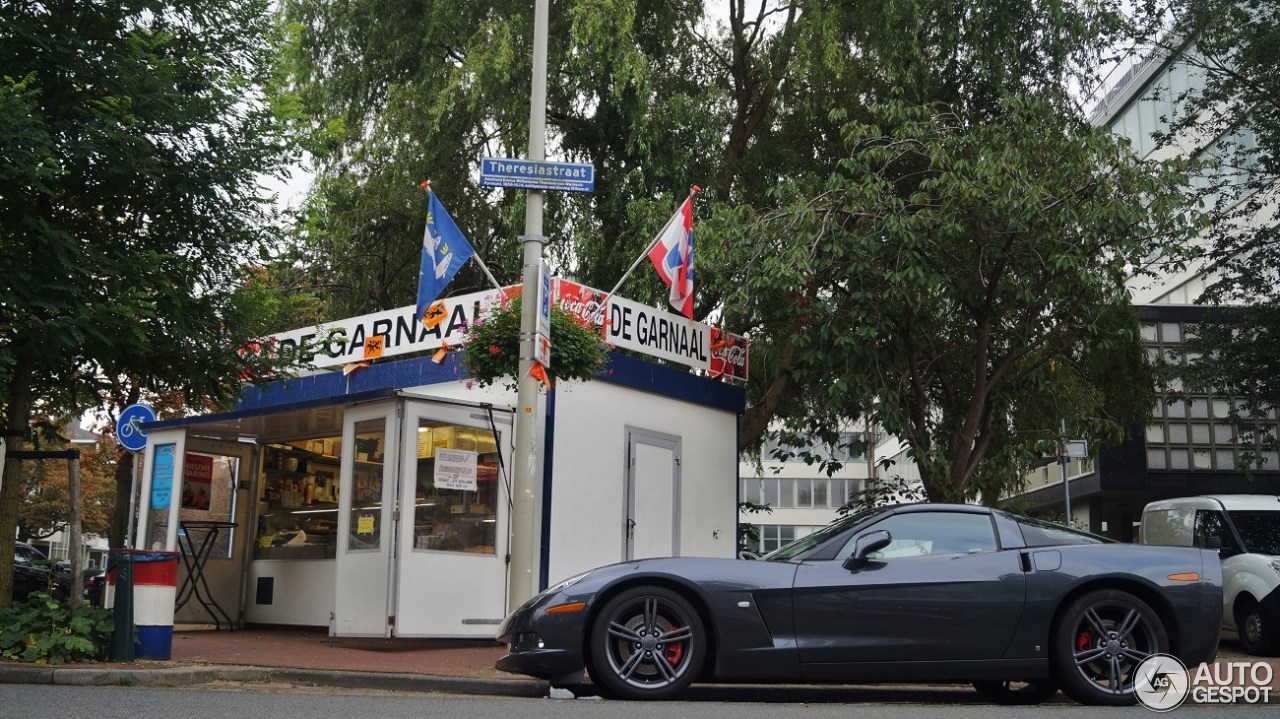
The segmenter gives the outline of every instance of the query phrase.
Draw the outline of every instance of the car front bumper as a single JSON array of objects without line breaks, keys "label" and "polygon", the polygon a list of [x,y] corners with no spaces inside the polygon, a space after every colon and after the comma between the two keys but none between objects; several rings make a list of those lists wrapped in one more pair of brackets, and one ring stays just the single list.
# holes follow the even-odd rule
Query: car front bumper
[{"label": "car front bumper", "polygon": [[585,644],[586,610],[551,615],[544,610],[548,607],[564,603],[568,600],[563,594],[558,593],[547,597],[536,597],[509,615],[500,626],[497,640],[508,645],[508,653],[499,659],[495,666],[499,670],[553,680],[581,673],[585,664],[583,650]]}]

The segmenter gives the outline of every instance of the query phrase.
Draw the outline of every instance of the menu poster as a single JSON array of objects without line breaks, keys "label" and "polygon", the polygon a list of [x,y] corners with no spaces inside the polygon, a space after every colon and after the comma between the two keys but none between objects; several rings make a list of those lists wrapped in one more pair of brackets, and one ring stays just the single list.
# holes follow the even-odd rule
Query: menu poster
[{"label": "menu poster", "polygon": [[213,469],[213,457],[205,455],[186,453],[184,457],[182,507],[199,510],[208,510],[210,506],[211,489]]},{"label": "menu poster", "polygon": [[477,452],[465,450],[437,449],[435,454],[434,471],[434,481],[436,489],[443,489],[469,491],[477,491]]}]

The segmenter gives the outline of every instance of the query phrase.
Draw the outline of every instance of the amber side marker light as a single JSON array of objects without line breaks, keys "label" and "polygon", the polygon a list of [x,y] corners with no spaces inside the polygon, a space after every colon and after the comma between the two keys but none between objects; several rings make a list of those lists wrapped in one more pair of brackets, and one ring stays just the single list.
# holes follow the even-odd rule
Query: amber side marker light
[{"label": "amber side marker light", "polygon": [[565,604],[548,607],[545,611],[548,613],[567,613],[578,612],[586,608],[586,602],[574,602]]},{"label": "amber side marker light", "polygon": [[1200,574],[1196,572],[1185,572],[1181,573],[1170,574],[1167,578],[1172,581],[1198,581],[1200,578]]}]

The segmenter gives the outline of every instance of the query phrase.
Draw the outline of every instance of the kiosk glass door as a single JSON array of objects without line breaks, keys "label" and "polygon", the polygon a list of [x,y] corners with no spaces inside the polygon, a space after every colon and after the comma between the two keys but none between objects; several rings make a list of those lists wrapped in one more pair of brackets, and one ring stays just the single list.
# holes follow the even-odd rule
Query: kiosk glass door
[{"label": "kiosk glass door", "polygon": [[396,636],[422,636],[493,637],[506,610],[507,495],[506,474],[498,453],[506,451],[511,414],[485,409],[409,400],[406,404],[401,450],[400,524],[398,530],[395,632]]},{"label": "kiosk glass door", "polygon": [[395,462],[398,450],[396,402],[352,408],[344,414],[340,477],[340,494],[337,531],[337,581],[333,633],[338,636],[390,636],[392,629],[390,588],[396,479]]}]

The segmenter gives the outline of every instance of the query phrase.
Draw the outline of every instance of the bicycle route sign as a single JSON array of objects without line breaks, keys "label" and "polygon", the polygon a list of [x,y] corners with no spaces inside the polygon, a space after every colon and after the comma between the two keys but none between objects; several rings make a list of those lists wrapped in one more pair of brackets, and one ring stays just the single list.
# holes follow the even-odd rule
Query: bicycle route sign
[{"label": "bicycle route sign", "polygon": [[143,404],[134,404],[125,408],[121,413],[116,424],[116,436],[121,445],[127,450],[138,451],[144,449],[147,443],[147,433],[140,425],[156,421],[156,415],[150,406]]}]

